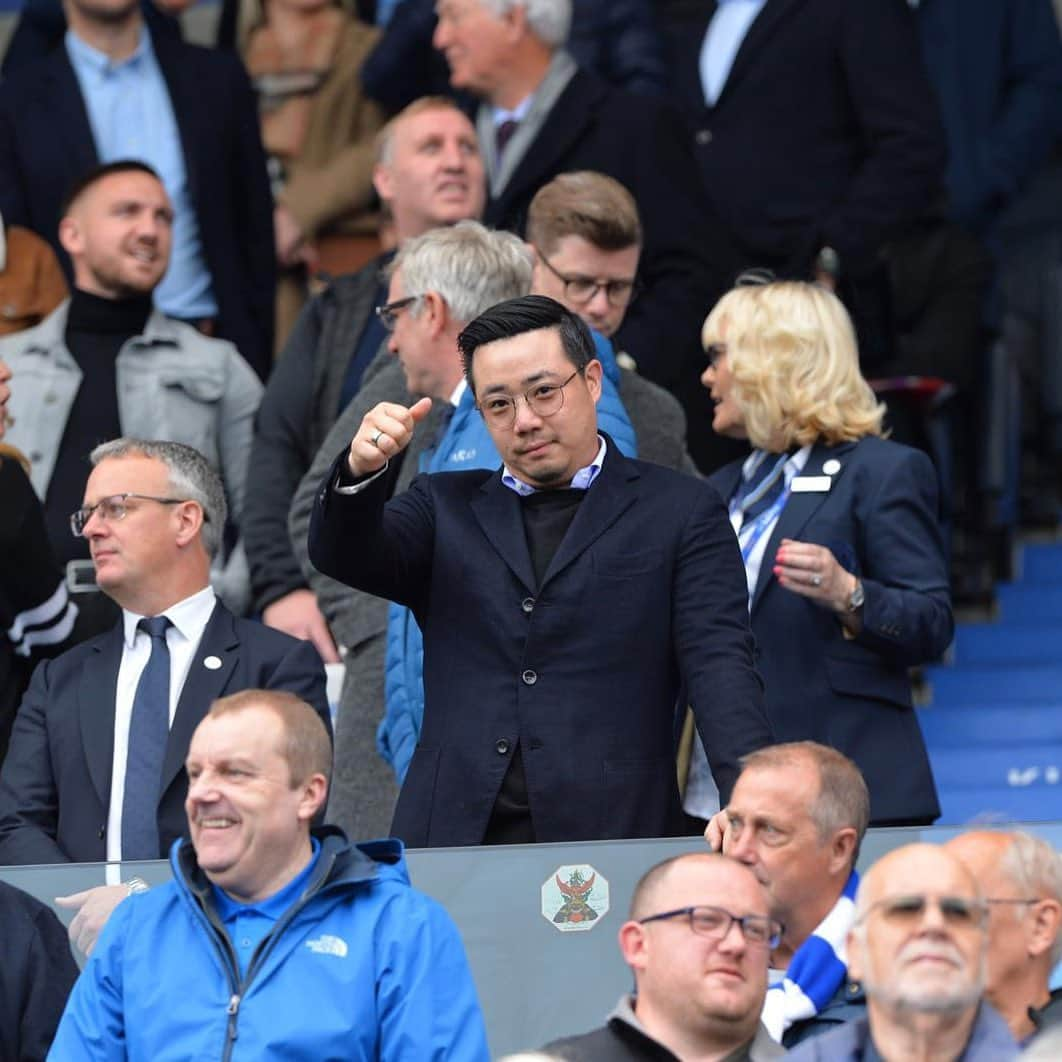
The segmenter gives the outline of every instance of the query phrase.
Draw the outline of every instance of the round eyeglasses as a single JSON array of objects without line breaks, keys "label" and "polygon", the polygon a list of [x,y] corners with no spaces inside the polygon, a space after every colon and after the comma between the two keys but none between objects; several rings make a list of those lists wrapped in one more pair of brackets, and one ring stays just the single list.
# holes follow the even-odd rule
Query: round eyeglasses
[{"label": "round eyeglasses", "polygon": [[[564,389],[581,371],[577,369],[560,384],[540,383],[524,392],[522,396],[530,410],[539,417],[548,418],[559,412],[564,403]],[[491,425],[500,428],[508,428],[515,424],[518,395],[514,396],[502,393],[493,393],[476,404],[483,418]]]}]

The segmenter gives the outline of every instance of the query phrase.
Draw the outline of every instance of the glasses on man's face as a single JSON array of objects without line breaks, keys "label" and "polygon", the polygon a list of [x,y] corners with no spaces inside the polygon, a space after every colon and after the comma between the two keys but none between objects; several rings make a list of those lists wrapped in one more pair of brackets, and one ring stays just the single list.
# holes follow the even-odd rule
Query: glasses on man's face
[{"label": "glasses on man's face", "polygon": [[930,897],[920,893],[882,899],[869,906],[856,921],[863,922],[873,913],[879,913],[885,921],[898,927],[912,928],[921,922],[928,907],[932,905],[937,908],[944,923],[956,929],[983,928],[988,912],[987,904],[979,900],[955,896]]},{"label": "glasses on man's face", "polygon": [[422,297],[421,295],[411,295],[386,304],[375,306],[375,312],[383,327],[389,332],[393,332],[401,311],[410,306]]},{"label": "glasses on man's face", "polygon": [[1042,901],[1038,898],[986,898],[984,902],[991,908],[993,906],[1011,906],[1026,907],[1035,905]]},{"label": "glasses on man's face", "polygon": [[708,905],[699,905],[681,908],[640,919],[640,924],[686,917],[691,928],[696,934],[717,940],[723,939],[729,932],[732,925],[738,923],[746,942],[750,945],[775,949],[780,942],[785,927],[781,923],[768,917],[752,915],[737,916],[722,908]]},{"label": "glasses on man's face", "polygon": [[130,492],[126,492],[103,498],[94,505],[82,507],[70,515],[70,526],[74,537],[81,537],[88,522],[95,512],[105,521],[116,522],[125,518],[129,509],[127,502],[130,499],[144,500],[166,505],[179,504],[189,499],[184,499],[153,496]]},{"label": "glasses on man's face", "polygon": [[638,291],[637,278],[626,278],[606,280],[600,280],[580,275],[568,275],[560,272],[540,250],[536,252],[548,269],[563,283],[566,297],[576,303],[584,303],[590,301],[601,289],[605,292],[608,302],[616,308],[628,304]]},{"label": "glasses on man's face", "polygon": [[[540,383],[524,392],[522,396],[531,411],[540,417],[547,418],[559,412],[564,403],[564,389],[581,371],[576,370],[560,384]],[[509,428],[515,423],[517,404],[520,395],[512,396],[505,394],[491,394],[476,405],[480,413],[490,425],[500,428]]]}]

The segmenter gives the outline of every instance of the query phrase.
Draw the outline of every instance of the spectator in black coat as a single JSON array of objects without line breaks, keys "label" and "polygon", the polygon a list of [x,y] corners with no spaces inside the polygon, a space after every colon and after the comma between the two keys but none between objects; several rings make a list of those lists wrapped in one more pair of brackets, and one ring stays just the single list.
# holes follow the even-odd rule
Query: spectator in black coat
[{"label": "spectator in black coat", "polygon": [[0,1059],[22,1062],[41,1062],[46,1056],[70,992],[79,972],[71,952],[63,926],[50,909],[29,895],[4,882],[0,882],[0,938],[3,942],[3,960],[0,964]]}]

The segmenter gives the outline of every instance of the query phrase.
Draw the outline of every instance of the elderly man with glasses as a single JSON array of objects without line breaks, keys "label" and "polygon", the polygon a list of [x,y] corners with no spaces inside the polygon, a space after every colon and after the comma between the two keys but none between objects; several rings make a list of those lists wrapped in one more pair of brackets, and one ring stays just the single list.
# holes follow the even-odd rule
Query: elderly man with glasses
[{"label": "elderly man with glasses", "polygon": [[888,853],[867,872],[856,895],[856,919],[848,939],[849,974],[862,982],[867,999],[867,1016],[802,1043],[788,1055],[795,1062],[856,1062],[863,1059],[878,1062],[1003,1062],[1018,1056],[1018,1048],[1001,1016],[982,997],[985,988],[988,906],[971,871],[944,847],[914,843]]},{"label": "elderly man with glasses", "polygon": [[433,403],[382,403],[367,412],[348,447],[336,457],[318,490],[309,536],[310,559],[324,574],[410,608],[424,634],[424,722],[398,802],[392,831],[413,847],[661,836],[684,830],[674,761],[676,710],[684,686],[723,799],[729,795],[741,756],[773,741],[755,668],[740,556],[720,498],[697,479],[623,455],[597,421],[603,370],[584,322],[560,303],[542,296],[527,296],[494,305],[466,326],[459,338],[467,386],[501,459],[501,468],[421,476],[404,494],[388,499],[388,480]]},{"label": "elderly man with glasses", "polygon": [[996,830],[971,830],[949,841],[945,847],[973,872],[983,888],[989,909],[986,996],[1006,1019],[1015,1038],[1024,1043],[1046,1027],[1062,1024],[1062,991],[1050,992],[1051,976],[1062,955],[1062,859],[1051,843],[1022,831]]},{"label": "elderly man with glasses", "polygon": [[[200,453],[180,443],[121,438],[95,448],[82,506],[70,516],[71,531],[86,538],[99,589],[121,608],[121,619],[112,629],[39,666],[18,711],[0,778],[0,865],[163,859],[176,839],[187,835],[185,753],[192,733],[214,698],[249,688],[283,689],[309,701],[329,726],[323,665],[313,645],[233,615],[216,596],[209,579],[211,556],[217,551],[227,522],[225,496],[220,479]],[[108,868],[108,884],[61,900],[62,905],[79,910],[71,926],[71,936],[87,953],[111,910],[138,884],[119,884],[119,867]]]},{"label": "elderly man with glasses", "polygon": [[605,1026],[584,1035],[557,1041],[543,1050],[551,1056],[570,1062],[635,1062],[639,1060],[718,1059],[728,1062],[767,1062],[785,1054],[759,1020],[766,991],[769,955],[780,939],[783,926],[769,915],[768,895],[749,869],[723,855],[699,853],[672,858],[649,869],[636,886],[628,919],[619,930],[619,948],[635,979],[635,995],[622,997]]}]

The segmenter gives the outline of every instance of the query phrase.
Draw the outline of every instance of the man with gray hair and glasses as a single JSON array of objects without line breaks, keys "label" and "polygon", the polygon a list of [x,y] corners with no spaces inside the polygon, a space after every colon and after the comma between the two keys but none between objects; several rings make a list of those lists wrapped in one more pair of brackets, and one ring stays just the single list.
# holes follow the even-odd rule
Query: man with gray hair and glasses
[{"label": "man with gray hair and glasses", "polygon": [[[323,667],[314,646],[234,615],[217,598],[209,582],[210,560],[220,542],[227,514],[221,481],[200,452],[179,443],[120,438],[94,448],[82,506],[70,516],[71,531],[87,539],[99,588],[122,608],[121,621],[111,630],[39,665],[15,719],[8,755],[0,772],[0,865],[163,859],[176,837],[187,836],[185,755],[192,732],[214,699],[247,688],[283,689],[296,694],[313,705],[328,725]],[[70,935],[87,953],[113,907],[143,883],[120,884],[118,867],[108,867],[108,885],[61,899],[61,905],[78,909]]]},{"label": "man with gray hair and glasses", "polygon": [[868,870],[856,894],[856,919],[848,938],[848,973],[862,982],[867,999],[867,1016],[802,1043],[787,1056],[796,1062],[924,1062],[1004,1062],[1018,1056],[1018,1048],[1001,1016],[982,997],[985,985],[988,909],[973,875],[959,859],[939,845],[912,844],[890,852]]},{"label": "man with gray hair and glasses", "polygon": [[978,879],[989,907],[986,996],[1006,1020],[1015,1038],[1025,1043],[1040,1030],[1062,1023],[1062,991],[1051,994],[1050,977],[1062,956],[1062,858],[1049,842],[1022,831],[972,830],[949,841],[944,847],[961,860]]}]

